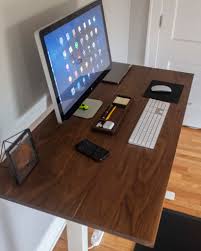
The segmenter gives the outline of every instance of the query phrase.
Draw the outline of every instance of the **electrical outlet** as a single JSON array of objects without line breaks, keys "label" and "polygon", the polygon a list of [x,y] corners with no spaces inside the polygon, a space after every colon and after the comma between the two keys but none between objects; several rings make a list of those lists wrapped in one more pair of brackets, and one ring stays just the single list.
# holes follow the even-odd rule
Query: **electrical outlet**
[{"label": "electrical outlet", "polygon": [[94,231],[91,238],[91,242],[92,246],[97,247],[95,246],[99,246],[102,240],[104,233],[103,231],[98,230],[94,230]]}]

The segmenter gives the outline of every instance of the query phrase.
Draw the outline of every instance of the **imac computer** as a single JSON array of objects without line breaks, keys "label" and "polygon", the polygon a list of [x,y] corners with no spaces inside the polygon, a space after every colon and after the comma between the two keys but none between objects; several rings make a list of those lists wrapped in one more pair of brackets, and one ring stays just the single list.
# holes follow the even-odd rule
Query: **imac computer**
[{"label": "imac computer", "polygon": [[44,71],[58,122],[61,123],[72,115],[79,107],[97,85],[106,75],[110,71],[112,63],[103,8],[102,1],[99,0],[92,3],[70,15],[59,20],[35,32],[35,38]]}]

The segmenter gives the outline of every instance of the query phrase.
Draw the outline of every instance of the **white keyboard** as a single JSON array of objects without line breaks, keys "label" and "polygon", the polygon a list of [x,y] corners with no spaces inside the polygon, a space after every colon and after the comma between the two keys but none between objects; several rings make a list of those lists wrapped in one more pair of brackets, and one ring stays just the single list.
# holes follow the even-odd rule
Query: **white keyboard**
[{"label": "white keyboard", "polygon": [[152,99],[149,99],[149,100],[137,124],[130,138],[128,143],[131,144],[151,149],[154,149],[159,136],[161,130],[168,111],[170,106],[170,103],[165,102]]}]

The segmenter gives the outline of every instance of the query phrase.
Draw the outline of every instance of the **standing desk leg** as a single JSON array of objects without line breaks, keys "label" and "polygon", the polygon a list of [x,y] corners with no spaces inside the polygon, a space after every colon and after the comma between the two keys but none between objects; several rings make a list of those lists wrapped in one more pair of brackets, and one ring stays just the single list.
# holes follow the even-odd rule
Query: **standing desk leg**
[{"label": "standing desk leg", "polygon": [[78,224],[70,221],[67,221],[67,231],[68,247],[68,251],[88,251],[88,227],[83,225]]}]

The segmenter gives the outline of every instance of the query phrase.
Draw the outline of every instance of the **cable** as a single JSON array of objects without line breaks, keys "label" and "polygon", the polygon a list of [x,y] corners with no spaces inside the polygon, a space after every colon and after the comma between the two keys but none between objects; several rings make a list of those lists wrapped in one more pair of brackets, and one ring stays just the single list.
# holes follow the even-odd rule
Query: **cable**
[{"label": "cable", "polygon": [[94,231],[91,237],[91,246],[88,248],[89,250],[94,248],[95,247],[99,246],[102,240],[104,233],[103,231],[98,230],[94,230]]},{"label": "cable", "polygon": [[93,245],[89,247],[88,246],[88,250],[90,250],[94,248],[96,246]]}]

